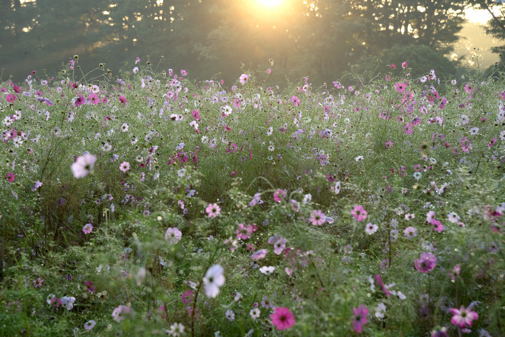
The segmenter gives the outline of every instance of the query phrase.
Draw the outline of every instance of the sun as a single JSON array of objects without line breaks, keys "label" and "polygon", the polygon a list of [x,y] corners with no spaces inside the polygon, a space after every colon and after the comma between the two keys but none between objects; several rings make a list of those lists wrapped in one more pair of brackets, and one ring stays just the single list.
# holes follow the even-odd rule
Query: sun
[{"label": "sun", "polygon": [[283,0],[257,0],[257,2],[261,5],[268,7],[277,7],[281,5],[285,1]]}]

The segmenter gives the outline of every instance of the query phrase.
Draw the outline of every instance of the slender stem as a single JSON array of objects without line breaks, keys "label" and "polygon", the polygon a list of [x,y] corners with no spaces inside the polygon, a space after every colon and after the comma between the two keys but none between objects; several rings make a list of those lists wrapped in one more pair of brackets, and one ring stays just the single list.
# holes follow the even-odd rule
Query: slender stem
[{"label": "slender stem", "polygon": [[207,268],[204,269],[204,272],[201,278],[195,293],[192,306],[191,319],[191,337],[195,337],[194,322],[195,324],[195,315],[198,296],[200,292],[203,282],[203,280],[207,271],[210,267],[219,249],[219,245],[218,247],[217,245],[215,250],[209,259],[208,266],[207,264]]},{"label": "slender stem", "polygon": [[194,325],[195,321],[195,314],[197,301],[200,290],[203,283],[203,279],[202,281],[200,281],[195,293],[195,295],[193,301],[191,316],[191,333],[192,337],[196,336],[195,335]]},{"label": "slender stem", "polygon": [[390,223],[389,221],[387,226],[388,234],[388,268],[391,268],[392,264],[392,252],[391,235]]}]

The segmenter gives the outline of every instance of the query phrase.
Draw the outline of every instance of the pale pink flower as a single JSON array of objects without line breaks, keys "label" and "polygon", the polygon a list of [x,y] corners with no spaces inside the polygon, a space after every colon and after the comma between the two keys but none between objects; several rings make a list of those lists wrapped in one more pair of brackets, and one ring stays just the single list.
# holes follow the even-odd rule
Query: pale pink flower
[{"label": "pale pink flower", "polygon": [[84,153],[83,155],[78,157],[75,162],[71,165],[71,169],[73,174],[75,178],[82,178],[88,175],[93,169],[94,165],[96,161],[96,156],[93,155],[88,153]]},{"label": "pale pink flower", "polygon": [[82,229],[82,232],[87,235],[88,234],[90,234],[93,230],[94,228],[92,224],[90,223],[88,223],[84,225]]},{"label": "pale pink flower", "polygon": [[218,204],[212,203],[207,206],[205,210],[209,218],[214,218],[220,215],[221,209]]},{"label": "pale pink flower", "polygon": [[125,173],[130,170],[130,166],[129,162],[125,162],[127,161],[123,162],[122,162],[119,167],[120,171],[124,172]]}]

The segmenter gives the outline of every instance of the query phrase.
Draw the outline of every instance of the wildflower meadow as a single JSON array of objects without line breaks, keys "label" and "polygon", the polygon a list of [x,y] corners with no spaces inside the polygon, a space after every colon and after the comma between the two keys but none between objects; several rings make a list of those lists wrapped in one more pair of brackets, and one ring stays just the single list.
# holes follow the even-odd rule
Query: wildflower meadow
[{"label": "wildflower meadow", "polygon": [[53,76],[30,75],[23,81],[0,82],[0,159],[0,336],[203,336],[226,337],[280,336],[505,337],[505,80],[478,76],[440,79],[436,70],[414,77],[408,61],[389,67],[387,75],[365,83],[340,81],[315,86],[307,76],[281,89],[267,81],[275,69],[238,73],[235,82],[191,80],[191,72],[174,68],[155,72],[149,63],[139,58],[115,78],[98,67],[93,73],[105,73],[98,81],[77,71],[78,57],[73,58],[65,71]]}]

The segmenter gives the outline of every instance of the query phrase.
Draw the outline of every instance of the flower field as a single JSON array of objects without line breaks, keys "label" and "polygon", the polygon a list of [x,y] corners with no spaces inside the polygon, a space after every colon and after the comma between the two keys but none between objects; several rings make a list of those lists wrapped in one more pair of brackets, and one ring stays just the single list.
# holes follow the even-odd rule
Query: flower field
[{"label": "flower field", "polygon": [[0,84],[1,141],[0,146],[0,213],[2,274],[0,280],[0,336],[392,336],[505,336],[505,322],[505,81],[489,79],[439,80],[435,69],[421,78],[412,78],[407,62],[392,68],[387,77],[362,86],[336,82],[316,88],[307,77],[285,89],[268,85],[268,73],[244,73],[232,84],[215,81],[194,82],[185,70],[155,72],[138,58],[132,70],[115,79],[105,74],[97,81],[76,73],[74,59],[65,75],[45,78],[30,74],[23,83],[5,82]]}]

